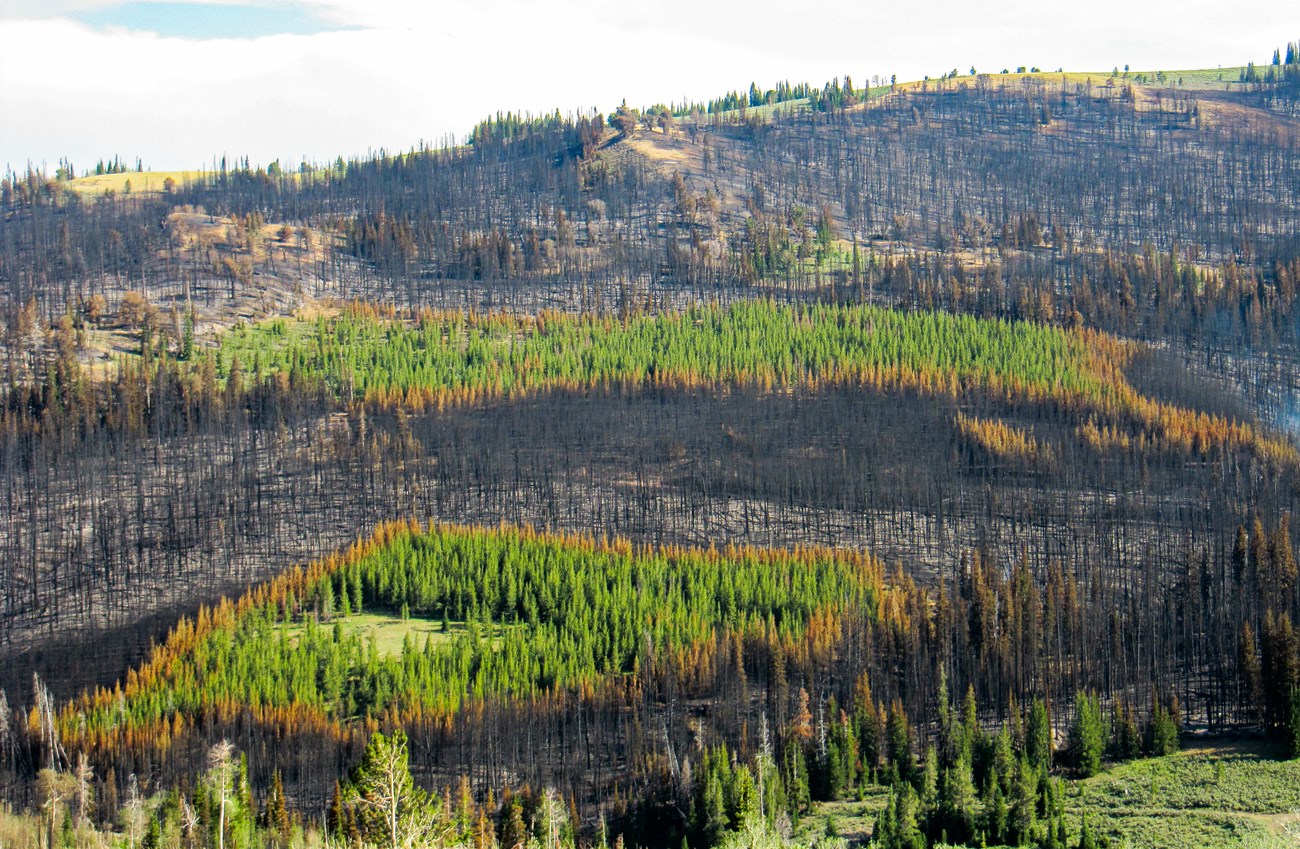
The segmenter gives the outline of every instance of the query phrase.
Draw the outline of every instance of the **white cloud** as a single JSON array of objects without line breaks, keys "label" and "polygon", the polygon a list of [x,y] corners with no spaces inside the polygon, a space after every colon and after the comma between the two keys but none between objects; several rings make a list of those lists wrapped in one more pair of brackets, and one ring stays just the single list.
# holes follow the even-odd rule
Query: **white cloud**
[{"label": "white cloud", "polygon": [[[0,20],[45,20],[119,6],[133,0],[0,0]],[[317,6],[322,4],[313,0],[158,0],[172,4],[195,5],[264,6],[287,3]],[[138,0],[147,3],[151,0]]]},{"label": "white cloud", "polygon": [[104,155],[140,156],[154,168],[199,166],[224,153],[261,162],[305,156],[322,161],[382,147],[395,150],[467,132],[476,119],[499,110],[610,109],[623,98],[637,105],[663,100],[704,99],[755,80],[764,86],[778,79],[819,83],[848,72],[860,83],[874,74],[896,73],[905,79],[957,69],[997,70],[1019,64],[1101,70],[1130,62],[1137,68],[1211,66],[1266,59],[1274,46],[1300,36],[1300,12],[1279,0],[1260,0],[1249,15],[1228,16],[1221,3],[1191,0],[1174,5],[1096,0],[1081,12],[1026,0],[989,4],[933,2],[924,6],[835,2],[806,3],[799,11],[778,0],[664,0],[611,3],[606,0],[441,0],[431,3],[402,0],[324,0],[303,4],[323,20],[356,29],[312,35],[199,41],[91,29],[54,17],[103,3],[92,0],[0,0],[0,163],[20,167],[28,160],[53,162],[66,154],[82,169]]}]

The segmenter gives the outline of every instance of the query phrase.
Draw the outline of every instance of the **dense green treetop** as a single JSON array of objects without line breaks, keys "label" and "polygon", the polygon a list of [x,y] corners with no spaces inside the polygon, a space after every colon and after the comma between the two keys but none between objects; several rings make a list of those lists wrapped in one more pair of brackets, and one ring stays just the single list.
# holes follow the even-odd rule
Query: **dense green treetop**
[{"label": "dense green treetop", "polygon": [[[265,707],[309,706],[339,719],[377,714],[391,708],[455,711],[465,699],[528,697],[554,689],[590,685],[635,672],[641,665],[734,632],[799,635],[816,614],[851,609],[874,616],[881,578],[879,564],[869,557],[820,551],[768,552],[754,550],[634,549],[624,544],[599,545],[587,540],[536,535],[526,531],[438,528],[421,533],[402,531],[309,577],[300,572],[239,603],[202,616],[196,626],[184,622],[144,669],[130,676],[121,701],[106,695],[85,706],[88,727],[100,729],[144,724],[225,704]],[[422,645],[409,638],[398,656],[385,656],[346,626],[349,616],[365,607],[458,624],[455,629],[428,637]]]},{"label": "dense green treetop", "polygon": [[692,382],[751,381],[789,385],[871,369],[898,370],[914,374],[939,372],[970,380],[992,379],[1094,395],[1104,390],[1107,379],[1082,337],[1055,327],[934,312],[911,313],[868,306],[789,306],[759,301],[626,319],[547,313],[536,317],[448,314],[427,315],[414,324],[379,320],[357,309],[311,322],[274,321],[235,329],[224,338],[221,369],[226,375],[237,358],[242,366],[323,378],[334,390],[358,394],[415,389],[459,391],[478,389],[509,395],[550,388],[608,383],[675,380]]}]

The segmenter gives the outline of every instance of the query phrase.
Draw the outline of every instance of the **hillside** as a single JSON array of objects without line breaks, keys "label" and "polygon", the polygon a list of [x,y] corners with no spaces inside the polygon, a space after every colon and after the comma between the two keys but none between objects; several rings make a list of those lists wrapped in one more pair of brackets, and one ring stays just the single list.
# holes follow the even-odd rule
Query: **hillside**
[{"label": "hillside", "polygon": [[[1193,742],[1177,755],[1112,766],[1107,772],[1089,779],[1067,781],[1062,790],[1067,820],[1078,830],[1086,819],[1095,838],[1137,847],[1177,845],[1197,849],[1227,846],[1243,846],[1276,849],[1294,845],[1298,821],[1294,794],[1296,762],[1278,760],[1268,747],[1248,742],[1210,740]],[[805,843],[840,836],[855,840],[868,836],[887,800],[882,793],[862,800],[818,804],[797,837]]]},{"label": "hillside", "polygon": [[[112,173],[64,181],[10,174],[0,186],[0,499],[0,798],[43,819],[47,849],[120,841],[129,849],[284,849],[319,845],[708,847],[838,839],[892,847],[1138,845],[1148,831],[1188,845],[1266,845],[1286,829],[1287,783],[1300,748],[1300,573],[1294,553],[1300,478],[1295,422],[1300,346],[1300,60],[1270,70],[977,74],[860,89],[839,82],[724,97],[707,106],[571,116],[499,116],[476,127],[469,143],[300,169]],[[365,777],[384,757],[411,773],[417,838],[378,831]],[[1223,738],[1227,754],[1173,755],[1184,741]]]}]

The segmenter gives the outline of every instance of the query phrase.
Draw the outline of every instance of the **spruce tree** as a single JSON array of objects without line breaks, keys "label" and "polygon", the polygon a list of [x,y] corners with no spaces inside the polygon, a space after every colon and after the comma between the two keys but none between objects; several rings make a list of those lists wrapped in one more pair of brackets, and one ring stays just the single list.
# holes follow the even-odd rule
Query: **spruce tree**
[{"label": "spruce tree", "polygon": [[1174,753],[1179,750],[1179,729],[1176,706],[1167,707],[1163,705],[1158,697],[1153,695],[1149,750],[1153,756],[1162,756]]},{"label": "spruce tree", "polygon": [[1044,773],[1050,771],[1052,758],[1052,731],[1050,719],[1045,702],[1040,698],[1034,698],[1025,732],[1025,753],[1031,765],[1037,770]]},{"label": "spruce tree", "polygon": [[1125,700],[1121,699],[1114,704],[1112,726],[1113,731],[1112,748],[1114,756],[1120,760],[1130,760],[1138,757],[1141,753],[1142,743],[1133,709]]},{"label": "spruce tree", "polygon": [[1100,772],[1102,757],[1106,743],[1107,735],[1099,699],[1080,690],[1076,695],[1074,718],[1069,730],[1069,752],[1072,765],[1085,777],[1090,777]]},{"label": "spruce tree", "polygon": [[1006,830],[1004,837],[1005,842],[1015,845],[1022,845],[1028,841],[1033,830],[1037,817],[1038,804],[1037,793],[1039,782],[1038,776],[1029,764],[1022,759],[1019,763],[1008,794],[1007,805],[1008,810]]},{"label": "spruce tree", "polygon": [[406,734],[399,729],[387,735],[377,732],[371,737],[362,759],[344,793],[344,804],[354,811],[363,843],[395,849],[418,844],[432,833],[438,800],[414,784],[409,769],[409,756]]},{"label": "spruce tree", "polygon": [[895,775],[900,781],[911,781],[913,769],[913,757],[910,725],[901,703],[896,699],[890,707],[887,725],[888,756]]},{"label": "spruce tree", "polygon": [[1099,846],[1089,827],[1086,812],[1082,818],[1081,827],[1078,845],[1078,849],[1099,849]]}]

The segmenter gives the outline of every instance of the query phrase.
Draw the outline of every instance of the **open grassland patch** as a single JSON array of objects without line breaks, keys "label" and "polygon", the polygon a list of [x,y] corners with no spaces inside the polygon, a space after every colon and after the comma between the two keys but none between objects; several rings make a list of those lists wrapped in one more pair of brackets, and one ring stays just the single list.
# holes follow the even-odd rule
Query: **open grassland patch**
[{"label": "open grassland patch", "polygon": [[1278,759],[1273,748],[1257,742],[1232,742],[1219,746],[1194,748],[1171,756],[1115,765],[1109,771],[1085,781],[1067,783],[1065,796],[1068,816],[1076,828],[1085,812],[1093,832],[1109,836],[1123,847],[1179,847],[1183,849],[1217,849],[1221,847],[1294,847],[1297,841],[1285,831],[1298,820],[1294,812],[1300,811],[1300,761]]},{"label": "open grassland patch", "polygon": [[[405,649],[448,646],[467,632],[470,624],[463,620],[454,621],[431,617],[403,616],[387,611],[357,613],[336,618],[344,635],[356,635],[368,647],[372,642],[380,658],[400,658]],[[306,626],[300,623],[286,628],[291,640],[297,640],[306,632]],[[503,626],[497,625],[490,628],[493,640],[498,642],[503,632]]]},{"label": "open grassland patch", "polygon": [[67,188],[84,196],[95,197],[108,192],[125,193],[129,182],[131,192],[140,193],[160,193],[164,191],[166,180],[171,179],[179,186],[202,177],[203,172],[188,170],[180,171],[155,171],[118,173],[87,176],[68,181],[64,184]]}]

